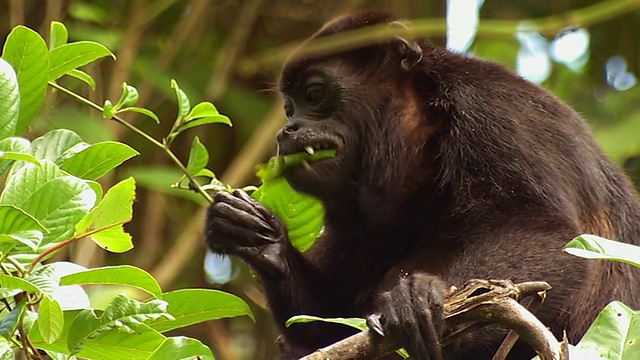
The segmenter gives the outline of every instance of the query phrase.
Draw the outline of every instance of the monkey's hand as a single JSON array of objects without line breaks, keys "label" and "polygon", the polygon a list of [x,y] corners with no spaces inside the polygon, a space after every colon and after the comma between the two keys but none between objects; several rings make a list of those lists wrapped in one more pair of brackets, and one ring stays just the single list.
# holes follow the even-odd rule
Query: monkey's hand
[{"label": "monkey's hand", "polygon": [[273,213],[243,191],[238,189],[231,194],[224,192],[217,193],[214,197],[214,202],[207,211],[205,233],[206,241],[211,250],[215,253],[230,254],[240,257],[260,273],[273,276],[281,276],[286,270],[285,251],[289,243],[285,226]]},{"label": "monkey's hand", "polygon": [[437,276],[417,273],[404,276],[388,291],[383,292],[380,296],[378,304],[378,314],[370,316],[367,320],[369,327],[380,335],[392,337],[396,343],[405,349],[410,355],[411,359],[422,360],[442,360],[441,344],[444,322],[443,306],[445,297],[445,285]]}]

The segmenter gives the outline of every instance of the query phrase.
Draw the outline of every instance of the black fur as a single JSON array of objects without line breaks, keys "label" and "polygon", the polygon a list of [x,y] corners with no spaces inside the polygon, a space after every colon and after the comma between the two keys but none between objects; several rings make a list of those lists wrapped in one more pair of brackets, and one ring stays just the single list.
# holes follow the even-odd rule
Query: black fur
[{"label": "black fur", "polygon": [[[286,172],[287,178],[296,189],[315,195],[324,202],[327,212],[324,235],[304,255],[292,249],[283,226],[269,211],[239,192],[234,197],[218,196],[207,217],[207,241],[214,251],[239,255],[254,267],[262,280],[274,315],[291,349],[285,356],[300,356],[354,333],[344,326],[318,323],[282,327],[288,317],[302,313],[326,317],[345,317],[381,314],[382,329],[396,338],[416,359],[490,359],[507,330],[493,326],[471,334],[441,354],[443,289],[475,278],[549,282],[553,288],[538,315],[559,337],[564,329],[573,343],[580,338],[599,311],[611,300],[621,300],[634,307],[640,306],[639,271],[625,264],[578,259],[562,252],[561,247],[578,234],[589,233],[640,245],[640,202],[628,179],[597,147],[584,121],[552,94],[512,73],[501,65],[448,52],[421,39],[414,42],[396,39],[352,50],[312,57],[293,57],[283,70],[280,85],[291,121],[278,136],[280,154],[299,151],[307,144],[329,144],[339,150],[336,158]],[[322,28],[312,39],[365,26],[394,21],[392,16],[366,13],[339,18]],[[530,359],[531,350],[521,345],[509,355],[514,359]],[[323,87],[319,102],[308,96],[309,81]]]}]

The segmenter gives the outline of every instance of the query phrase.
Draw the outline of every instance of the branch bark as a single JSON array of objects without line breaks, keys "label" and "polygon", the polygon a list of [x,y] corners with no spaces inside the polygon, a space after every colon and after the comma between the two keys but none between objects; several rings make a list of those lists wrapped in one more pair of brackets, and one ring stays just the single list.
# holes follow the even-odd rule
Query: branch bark
[{"label": "branch bark", "polygon": [[[446,325],[449,329],[461,327],[461,330],[456,331],[442,340],[445,347],[464,334],[490,323],[497,323],[510,328],[533,348],[543,360],[568,360],[567,348],[529,311],[517,301],[534,296],[534,304],[543,301],[550,286],[544,282],[528,282],[515,285],[507,280],[471,280],[459,289],[453,288],[448,295],[444,307]],[[378,359],[395,351],[398,347],[391,339],[367,330],[314,352],[300,360],[351,359],[357,360]],[[506,354],[517,338],[510,334],[505,340],[505,348],[496,355],[496,359]]]}]

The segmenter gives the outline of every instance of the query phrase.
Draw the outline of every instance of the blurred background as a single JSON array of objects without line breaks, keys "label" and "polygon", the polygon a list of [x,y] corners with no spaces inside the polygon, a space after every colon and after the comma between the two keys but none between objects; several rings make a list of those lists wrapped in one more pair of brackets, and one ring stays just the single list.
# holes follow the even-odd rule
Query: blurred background
[{"label": "blurred background", "polygon": [[[173,149],[186,161],[192,137],[197,134],[210,151],[210,166],[222,180],[236,187],[255,183],[254,166],[274,154],[274,134],[285,121],[278,95],[274,90],[279,69],[292,47],[337,15],[364,9],[384,10],[429,26],[426,37],[453,50],[501,62],[525,77],[549,89],[587,118],[600,145],[638,181],[640,176],[640,0],[496,0],[483,2],[479,0],[322,0],[4,0],[0,2],[0,39],[4,39],[14,25],[25,24],[47,37],[51,20],[62,21],[69,29],[70,41],[91,40],[107,45],[116,55],[118,60],[104,59],[86,69],[99,83],[95,91],[73,79],[62,79],[61,83],[98,103],[119,97],[123,80],[137,87],[141,95],[137,105],[155,110],[163,122],[160,126],[145,118],[127,118],[158,139],[166,134],[175,117],[176,106],[169,80],[175,78],[193,102],[210,100],[235,123],[233,128],[217,125],[197,128],[178,138]],[[49,94],[44,107],[26,136],[32,139],[59,126],[74,130],[89,142],[113,139],[130,144],[142,154],[118,168],[106,185],[133,174],[139,183],[133,221],[125,227],[133,235],[135,248],[126,254],[116,255],[103,252],[88,240],[57,256],[88,266],[129,263],[150,271],[166,290],[189,287],[210,287],[224,289],[242,297],[253,307],[257,320],[255,324],[247,318],[209,322],[180,331],[212,346],[218,358],[226,360],[272,358],[277,351],[274,341],[276,333],[260,288],[245,265],[209,257],[205,272],[204,261],[202,200],[194,194],[169,188],[181,175],[157,149],[124,128],[101,118],[100,114],[60,94]],[[125,289],[94,289],[94,302],[100,302]]]}]

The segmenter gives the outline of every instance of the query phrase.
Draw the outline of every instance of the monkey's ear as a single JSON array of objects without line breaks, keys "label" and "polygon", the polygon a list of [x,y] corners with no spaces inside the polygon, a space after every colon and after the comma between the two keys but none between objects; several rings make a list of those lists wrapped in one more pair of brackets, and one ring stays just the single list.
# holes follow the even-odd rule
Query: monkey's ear
[{"label": "monkey's ear", "polygon": [[[413,41],[409,41],[404,38],[400,36],[396,36],[397,43],[398,47],[398,51],[402,59],[400,65],[403,71],[409,72],[418,64],[419,64],[423,57],[423,53],[421,47],[417,43]],[[390,22],[390,26],[400,31],[404,30],[407,28],[405,24],[399,21],[395,21],[391,23]]]}]

